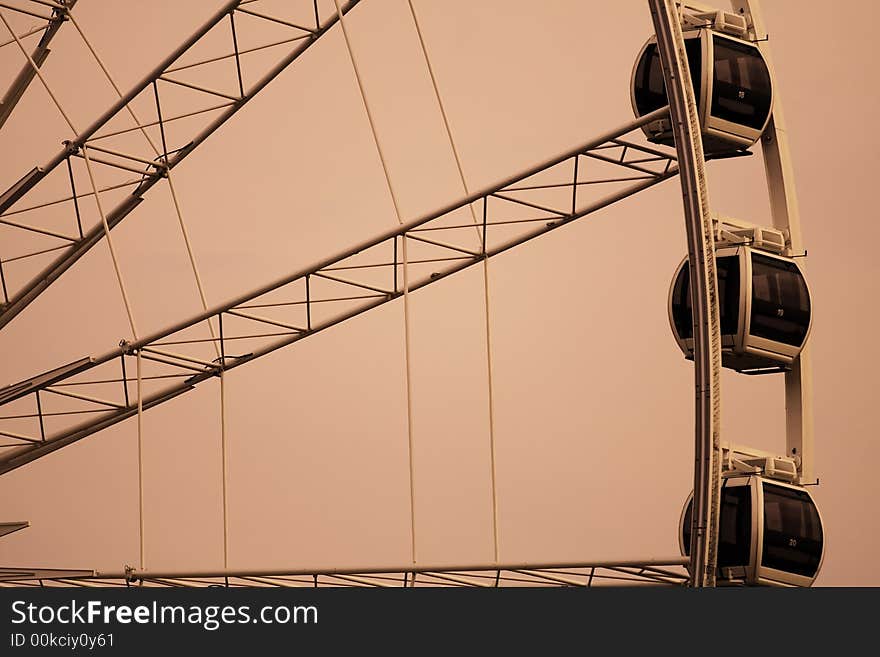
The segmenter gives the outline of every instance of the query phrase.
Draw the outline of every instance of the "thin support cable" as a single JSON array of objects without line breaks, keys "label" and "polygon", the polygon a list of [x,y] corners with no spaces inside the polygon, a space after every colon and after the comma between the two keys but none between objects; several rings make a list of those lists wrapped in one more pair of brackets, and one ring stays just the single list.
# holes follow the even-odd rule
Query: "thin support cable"
[{"label": "thin support cable", "polygon": [[[496,457],[494,407],[493,365],[492,359],[488,257],[483,257],[483,266],[486,354],[488,419],[489,425],[490,476],[492,508],[494,562],[499,562],[499,545],[498,512],[496,477]],[[412,0],[407,0],[440,111],[446,133],[456,164],[465,195],[471,195],[463,170],[460,155],[455,142],[435,74]],[[486,247],[484,234],[472,203],[468,204],[479,238],[483,254]]]},{"label": "thin support cable", "polygon": [[497,483],[496,450],[494,412],[494,393],[492,351],[490,312],[490,300],[488,258],[486,255],[483,259],[485,325],[487,368],[487,378],[489,437],[490,459],[490,483],[492,503],[492,514],[494,558],[495,562],[499,563],[499,537]]},{"label": "thin support cable", "polygon": [[[187,252],[194,277],[204,312],[209,310],[202,280],[189,237],[189,234],[183,216],[170,171],[166,170],[166,177],[181,231],[182,236]],[[207,321],[208,326],[217,357],[221,356],[213,325],[209,317]],[[221,361],[221,368],[223,364]]]},{"label": "thin support cable", "polygon": [[[164,172],[170,190],[181,231],[204,311],[208,309],[207,301],[199,271],[191,245],[172,179],[171,170],[166,168]],[[70,11],[68,15],[76,30],[96,61],[110,84],[120,99],[124,97],[121,90],[101,58]],[[162,157],[161,152],[147,132],[144,126],[131,107],[130,103],[126,103],[125,106],[135,124],[136,128],[140,131],[158,158]],[[213,326],[209,319],[208,326],[212,339],[215,337]],[[212,341],[219,357],[220,353],[215,341]]]},{"label": "thin support cable", "polygon": [[223,564],[224,570],[228,569],[228,495],[227,497],[228,483],[227,449],[226,432],[226,408],[225,401],[226,397],[225,384],[225,371],[221,365],[220,374],[220,400],[221,440],[222,496],[223,540]]},{"label": "thin support cable", "polygon": [[139,542],[139,561],[141,569],[145,569],[144,492],[143,461],[143,444],[142,421],[143,416],[142,365],[141,353],[138,351],[136,357],[137,385],[137,434],[138,456],[138,484]]},{"label": "thin support cable", "polygon": [[[117,278],[134,338],[138,338],[136,327],[131,307],[121,273],[113,244],[111,240],[109,226],[101,203],[99,190],[94,178],[90,158],[84,145],[82,151],[91,184],[110,250]],[[0,11],[0,18],[15,39],[18,46],[29,62],[46,90],[61,113],[70,128],[74,133],[78,132],[52,91],[35,62],[24,48],[5,18],[2,11]]]},{"label": "thin support cable", "polygon": [[[402,239],[405,357],[408,437],[411,531],[411,555],[413,563],[416,564],[415,496],[414,473],[414,443],[412,397],[412,384],[410,350],[409,284],[408,273],[407,238],[403,234]],[[340,25],[371,130],[373,138],[399,224],[404,224],[398,201],[378,134],[348,33],[345,19],[338,0],[334,0]]]},{"label": "thin support cable", "polygon": [[[438,104],[447,137],[454,157],[461,182],[466,194],[470,193],[463,170],[460,155],[454,140],[446,111],[441,96],[433,67],[431,63],[417,16],[412,1],[408,0],[408,3],[416,31]],[[480,223],[472,203],[468,204],[481,244],[485,248],[482,233],[479,229]]]},{"label": "thin support cable", "polygon": [[13,37],[15,41],[22,53],[28,61],[61,114],[74,134],[78,134],[77,130],[43,76],[39,66],[38,66],[22,44],[19,38],[15,33],[9,24],[2,10],[0,10],[0,18]]},{"label": "thin support cable", "polygon": [[[166,168],[165,172],[182,235],[196,283],[203,309],[207,311],[208,307],[202,282],[173,182],[170,170]],[[140,549],[141,569],[144,565],[143,473],[142,460],[142,443],[141,420],[142,416],[141,373],[141,355],[138,351],[138,451],[140,534]],[[228,534],[226,484],[225,419],[225,398],[223,374],[221,369],[221,444],[223,464],[223,494],[224,568],[228,566],[227,554]],[[90,51],[109,82],[121,99],[123,94],[100,57],[71,13],[70,18],[80,36]],[[97,189],[92,178],[92,184],[104,224],[105,232],[117,272],[134,334],[137,339],[136,330],[119,270],[104,213],[100,206]],[[136,126],[159,159],[161,152],[149,135],[128,102],[125,106]],[[217,343],[212,323],[208,319],[208,327],[217,356],[220,357],[220,349]],[[92,175],[85,145],[83,151],[91,179]]]},{"label": "thin support cable", "polygon": [[100,198],[97,185],[95,181],[87,148],[84,144],[81,149],[86,166],[91,186],[93,190],[96,203],[102,222],[110,253],[132,332],[133,337],[136,341],[139,338],[130,302],[123,279],[114,245],[110,235],[110,230]]},{"label": "thin support cable", "polygon": [[[68,10],[67,15],[86,46],[89,50],[103,72],[105,76],[119,97],[123,99],[123,94],[101,58],[97,53],[76,20],[72,12]],[[140,130],[157,157],[161,154],[157,146],[149,136],[142,124],[134,112],[129,103],[125,103],[125,107],[131,116],[135,124]]]},{"label": "thin support cable", "polygon": [[350,41],[345,18],[341,10],[338,0],[334,0],[347,49],[370,126],[373,138],[383,170],[398,221],[401,225],[403,221],[398,201],[390,175],[385,156],[379,139],[371,109],[367,98],[357,62]]},{"label": "thin support cable", "polygon": [[411,541],[411,555],[413,564],[416,565],[416,529],[415,506],[415,472],[412,391],[411,356],[411,324],[409,314],[409,289],[407,243],[405,234],[402,239],[403,278],[404,300],[404,350],[407,408],[408,444],[408,452],[410,499]]}]

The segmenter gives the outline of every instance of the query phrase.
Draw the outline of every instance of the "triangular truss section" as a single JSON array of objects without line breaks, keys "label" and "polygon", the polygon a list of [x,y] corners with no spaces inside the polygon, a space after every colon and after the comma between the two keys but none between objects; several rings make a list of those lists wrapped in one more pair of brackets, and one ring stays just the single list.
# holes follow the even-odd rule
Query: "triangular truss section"
[{"label": "triangular truss section", "polygon": [[[111,231],[145,199],[144,194],[288,67],[339,20],[336,12],[321,16],[312,2],[271,3],[267,1],[231,0],[98,119],[67,144],[50,162],[25,174],[0,195],[0,323],[1,329],[105,236],[104,221],[95,209],[95,199],[100,195],[107,226]],[[359,0],[350,0],[341,7],[343,15],[356,6]]]},{"label": "triangular truss section", "polygon": [[[401,297],[407,291],[415,291],[669,179],[678,172],[674,156],[621,140],[644,124],[666,115],[665,107],[527,171],[349,249],[133,343],[125,342],[102,357],[83,359],[0,390],[0,475],[133,416],[138,412],[134,371],[140,358],[143,408],[148,409],[190,391],[198,384]],[[637,177],[628,175],[634,165],[639,168]]]},{"label": "triangular truss section", "polygon": [[154,587],[311,588],[343,587],[402,588],[468,587],[475,588],[524,587],[583,588],[607,586],[684,586],[688,584],[687,557],[659,560],[556,563],[483,564],[427,566],[385,566],[381,567],[207,572],[140,572],[130,568],[120,573],[52,569],[0,568],[0,587],[83,587],[100,588],[130,586]]}]

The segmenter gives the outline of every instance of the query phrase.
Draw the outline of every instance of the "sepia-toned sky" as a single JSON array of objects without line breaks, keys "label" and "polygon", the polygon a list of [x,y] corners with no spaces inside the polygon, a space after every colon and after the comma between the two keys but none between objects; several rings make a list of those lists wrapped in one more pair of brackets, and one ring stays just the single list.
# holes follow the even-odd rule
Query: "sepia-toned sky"
[{"label": "sepia-toned sky", "polygon": [[[679,182],[674,179],[490,260],[489,275],[500,561],[579,561],[676,557],[678,519],[693,479],[693,371],[671,337],[666,310],[669,281],[686,248]],[[880,585],[880,516],[873,511],[880,440],[876,422],[874,334],[880,314],[880,231],[874,194],[880,149],[878,75],[873,63],[877,3],[855,0],[843,12],[793,0],[763,0],[778,93],[786,111],[812,294],[817,498],[828,546],[817,586]],[[368,566],[411,562],[403,303],[396,301],[227,374],[229,567],[242,569]],[[337,26],[174,170],[174,184],[212,306],[398,225],[344,41]],[[630,120],[629,81],[634,58],[653,30],[646,1],[414,0],[470,190],[498,182]],[[472,268],[410,295],[416,554],[421,563],[489,563],[493,552],[482,269]],[[0,565],[118,570],[139,560],[137,430],[131,419],[0,477],[0,521],[28,520],[32,527],[0,540]],[[346,21],[404,220],[417,218],[464,195],[406,0],[361,0]],[[222,566],[219,385],[211,382],[144,415],[145,543],[148,569],[207,570]],[[99,356],[132,336],[107,247],[103,241],[0,333],[0,387],[87,355]],[[168,188],[159,184],[112,234],[140,333],[144,336],[201,310]],[[73,13],[123,90],[130,88],[222,4],[219,0],[79,0]],[[0,133],[0,190],[51,158],[73,133],[36,80]],[[784,451],[783,378],[723,372],[723,438],[764,450]],[[82,130],[116,99],[73,27],[67,24],[54,40],[44,75],[75,126]],[[717,213],[770,225],[762,161],[760,155],[709,163],[710,200]],[[14,45],[0,48],[0,91],[23,62]],[[3,12],[17,28],[37,22]],[[0,258],[13,238],[0,231]]]}]

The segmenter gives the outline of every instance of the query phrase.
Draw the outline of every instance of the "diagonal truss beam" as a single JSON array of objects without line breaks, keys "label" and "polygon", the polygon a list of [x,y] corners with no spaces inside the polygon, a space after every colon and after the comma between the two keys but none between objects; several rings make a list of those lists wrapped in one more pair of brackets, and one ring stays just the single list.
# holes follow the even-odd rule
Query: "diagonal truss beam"
[{"label": "diagonal truss beam", "polygon": [[513,587],[556,587],[630,586],[637,585],[683,586],[689,581],[686,571],[687,557],[666,559],[652,559],[640,561],[618,561],[551,563],[472,564],[467,565],[377,566],[357,568],[336,568],[255,570],[150,572],[128,568],[123,572],[102,572],[36,568],[0,568],[0,586],[112,587],[129,586],[164,587],[271,587],[316,588],[349,586],[414,588],[445,586],[484,588]]},{"label": "diagonal truss beam", "polygon": [[[53,7],[51,16],[45,17],[47,23],[40,40],[30,56],[31,60],[39,67],[46,61],[50,52],[49,45],[52,40],[67,18],[67,13],[76,4],[77,0],[59,0],[59,5]],[[1,129],[24,93],[37,74],[30,62],[26,62],[0,101],[0,129]],[[41,16],[41,14],[28,13],[33,16]]]},{"label": "diagonal truss beam", "polygon": [[[407,267],[409,290],[414,291],[649,188],[677,174],[676,156],[619,140],[642,125],[667,115],[667,108],[662,108],[518,175],[370,240],[135,342],[122,342],[118,348],[98,358],[87,357],[0,390],[0,414],[31,400],[31,411],[0,415],[0,433],[13,442],[0,445],[0,475],[137,414],[138,405],[128,389],[134,367],[125,363],[138,356],[155,369],[143,379],[153,388],[144,393],[143,408],[148,409],[193,389],[195,385],[403,296],[403,266]],[[77,394],[63,396],[67,406],[55,412],[49,406],[59,391],[76,387]],[[631,160],[639,160],[639,176],[621,176],[620,168],[628,170]],[[69,424],[81,415],[89,416],[83,423]],[[409,261],[402,261],[404,239]],[[23,434],[22,423],[29,426],[31,435]],[[602,153],[601,165],[591,156]],[[60,429],[50,432],[52,422]]]},{"label": "diagonal truss beam", "polygon": [[[65,142],[66,147],[44,166],[34,168],[0,195],[0,225],[55,238],[61,242],[50,247],[10,254],[0,252],[0,328],[9,323],[68,269],[104,237],[104,228],[100,220],[83,229],[78,198],[85,195],[76,193],[72,163],[82,156],[83,148],[101,150],[96,144],[151,126],[160,128],[162,153],[146,150],[142,153],[111,151],[110,158],[90,157],[112,169],[136,173],[138,177],[127,184],[131,192],[106,213],[108,228],[113,229],[144,200],[144,194],[288,67],[338,21],[338,13],[330,14],[322,24],[316,13],[314,26],[306,27],[265,14],[241,9],[248,0],[229,0],[207,21],[107,111],[73,139]],[[66,203],[70,211],[71,224],[79,229],[74,235],[52,234],[44,228],[20,222],[19,215],[39,211],[46,203],[24,209],[14,207],[63,163],[70,169],[71,194],[57,201]],[[180,75],[225,59],[233,66],[239,83],[234,93],[220,92],[180,79]],[[289,31],[289,37],[249,49],[239,48],[243,27],[242,16],[251,22],[279,24]],[[56,257],[35,276],[16,289],[9,291],[3,269],[6,263],[42,256],[52,252]],[[261,78],[248,88],[244,83],[244,55],[281,46],[293,44]],[[193,63],[185,63],[183,59],[197,49],[227,18],[230,23],[229,39],[232,52]],[[172,116],[163,115],[159,82],[176,86],[184,85],[199,103],[192,110]],[[128,118],[130,104],[137,99],[144,100],[147,95],[155,96],[155,119],[125,130],[109,130]],[[207,115],[214,117],[195,134],[177,144],[167,144],[166,135],[171,122]],[[340,9],[344,15],[358,4],[359,0],[350,0]],[[217,105],[218,97],[226,101]]]}]

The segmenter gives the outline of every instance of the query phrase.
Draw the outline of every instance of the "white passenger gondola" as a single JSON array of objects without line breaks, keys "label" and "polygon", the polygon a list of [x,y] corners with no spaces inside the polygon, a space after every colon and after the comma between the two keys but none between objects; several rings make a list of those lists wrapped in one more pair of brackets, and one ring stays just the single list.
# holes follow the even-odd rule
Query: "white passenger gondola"
[{"label": "white passenger gondola", "polygon": [[[772,85],[770,71],[758,48],[733,34],[745,35],[745,26],[736,22],[739,17],[721,12],[707,16],[698,29],[685,29],[684,35],[688,62],[698,108],[705,153],[730,152],[747,148],[757,141],[765,130],[772,111]],[[656,40],[654,36],[643,47],[632,73],[631,86],[631,101],[636,116],[643,116],[668,104]],[[642,126],[650,142],[674,146],[670,120],[666,118]]]},{"label": "white passenger gondola", "polygon": [[[722,480],[717,570],[717,583],[727,585],[770,585],[811,586],[821,567],[824,554],[824,538],[822,524],[818,509],[809,491],[802,486],[757,475],[744,476],[733,473]],[[681,516],[679,536],[681,553],[686,556],[690,553],[692,502],[692,496],[686,504]]]},{"label": "white passenger gondola", "polygon": [[[795,259],[751,246],[724,246],[716,250],[716,266],[718,281],[720,324],[722,346],[722,365],[741,372],[752,373],[785,370],[800,353],[808,336],[811,324],[811,308],[809,291],[803,275]],[[669,320],[676,341],[687,358],[692,359],[694,350],[689,265],[687,258],[679,265],[669,293]]]}]

